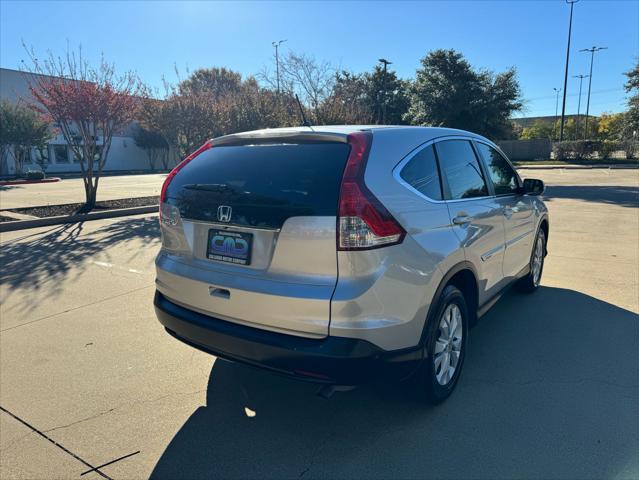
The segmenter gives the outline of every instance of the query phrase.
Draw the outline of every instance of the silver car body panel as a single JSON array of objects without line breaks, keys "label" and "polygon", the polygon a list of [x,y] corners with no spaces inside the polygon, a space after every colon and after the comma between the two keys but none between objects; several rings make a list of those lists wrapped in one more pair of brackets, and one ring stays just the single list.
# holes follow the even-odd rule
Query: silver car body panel
[{"label": "silver car body panel", "polygon": [[[493,196],[452,201],[435,201],[424,196],[402,180],[399,173],[412,156],[425,146],[444,139],[461,138],[495,145],[482,137],[453,129],[410,127],[337,126],[267,130],[225,137],[220,141],[234,144],[269,138],[294,138],[300,135],[336,135],[344,138],[351,132],[371,129],[373,137],[365,175],[365,184],[408,233],[401,244],[366,251],[336,251],[336,217],[290,217],[279,230],[244,229],[254,234],[254,262],[248,266],[239,266],[206,259],[205,248],[209,228],[224,228],[223,224],[190,221],[182,219],[175,225],[162,224],[163,248],[156,261],[158,290],[171,300],[193,310],[226,320],[269,330],[314,338],[330,335],[368,340],[386,351],[412,347],[419,343],[428,312],[440,283],[450,269],[462,262],[471,262],[477,275],[479,305],[487,301],[511,278],[528,264],[535,234],[547,211],[540,198],[523,195]],[[453,223],[453,217],[468,215],[471,222],[460,225]]]}]

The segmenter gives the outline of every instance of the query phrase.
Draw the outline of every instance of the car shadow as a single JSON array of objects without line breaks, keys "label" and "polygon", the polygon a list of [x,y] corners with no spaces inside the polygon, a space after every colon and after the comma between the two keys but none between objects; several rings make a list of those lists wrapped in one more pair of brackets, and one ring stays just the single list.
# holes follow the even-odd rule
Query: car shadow
[{"label": "car shadow", "polygon": [[465,369],[457,390],[447,402],[437,407],[425,405],[409,384],[370,385],[334,395],[328,400],[316,396],[316,386],[217,359],[209,377],[206,405],[198,408],[175,435],[156,464],[151,476],[157,479],[208,478],[592,478],[630,475],[639,463],[639,348],[639,317],[634,313],[572,290],[543,287],[532,296],[509,292],[471,331]]},{"label": "car shadow", "polygon": [[548,185],[544,195],[544,200],[551,201],[555,199],[573,199],[605,204],[610,204],[633,208],[639,207],[639,187],[629,186],[616,186],[590,185],[586,186],[564,185]]}]

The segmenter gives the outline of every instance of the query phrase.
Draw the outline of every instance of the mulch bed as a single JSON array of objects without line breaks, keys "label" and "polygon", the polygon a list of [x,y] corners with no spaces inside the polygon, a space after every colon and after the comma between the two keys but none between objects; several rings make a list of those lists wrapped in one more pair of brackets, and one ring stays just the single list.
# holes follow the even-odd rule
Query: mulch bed
[{"label": "mulch bed", "polygon": [[[7,211],[43,218],[57,216],[61,216],[72,215],[78,213],[88,213],[80,210],[84,207],[84,203],[74,203],[72,204],[66,204],[42,206],[23,208],[11,209]],[[97,202],[95,207],[90,211],[95,212],[103,210],[109,210],[136,207],[158,205],[160,196],[149,196],[147,197],[141,197],[102,201]]]}]

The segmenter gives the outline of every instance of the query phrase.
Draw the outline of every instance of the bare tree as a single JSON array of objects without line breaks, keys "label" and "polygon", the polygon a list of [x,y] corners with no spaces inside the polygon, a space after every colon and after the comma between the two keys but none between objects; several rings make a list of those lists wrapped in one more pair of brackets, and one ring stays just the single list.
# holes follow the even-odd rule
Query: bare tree
[{"label": "bare tree", "polygon": [[[279,63],[280,73],[280,89],[283,95],[294,98],[297,94],[302,103],[306,105],[314,123],[326,123],[321,106],[332,94],[336,79],[336,70],[329,62],[316,60],[313,56],[290,52],[281,58]],[[278,81],[268,69],[264,69],[259,75],[260,79],[273,90]]]},{"label": "bare tree", "polygon": [[35,102],[32,107],[49,117],[58,127],[80,165],[84,183],[86,201],[83,211],[89,211],[95,206],[98,183],[108,156],[113,136],[124,128],[134,119],[140,91],[140,84],[135,74],[128,72],[121,75],[117,74],[113,65],[108,63],[102,58],[97,68],[92,67],[82,56],[81,46],[76,52],[68,48],[65,56],[55,56],[51,53],[41,61],[32,50],[25,47],[31,59],[31,64],[25,70],[33,75],[25,75]]}]

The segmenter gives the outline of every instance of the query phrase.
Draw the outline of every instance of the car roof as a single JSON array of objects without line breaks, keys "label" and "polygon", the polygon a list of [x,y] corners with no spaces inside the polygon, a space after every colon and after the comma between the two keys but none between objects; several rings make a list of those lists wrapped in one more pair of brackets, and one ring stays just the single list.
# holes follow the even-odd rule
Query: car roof
[{"label": "car roof", "polygon": [[320,125],[311,127],[303,126],[265,129],[243,132],[219,137],[213,141],[218,144],[229,144],[239,140],[263,140],[275,138],[303,136],[309,138],[316,136],[329,138],[334,137],[343,137],[343,142],[348,134],[359,131],[382,132],[386,135],[396,133],[418,133],[423,142],[434,138],[446,136],[457,136],[461,135],[486,140],[481,136],[467,131],[449,128],[416,126],[392,125]]}]

